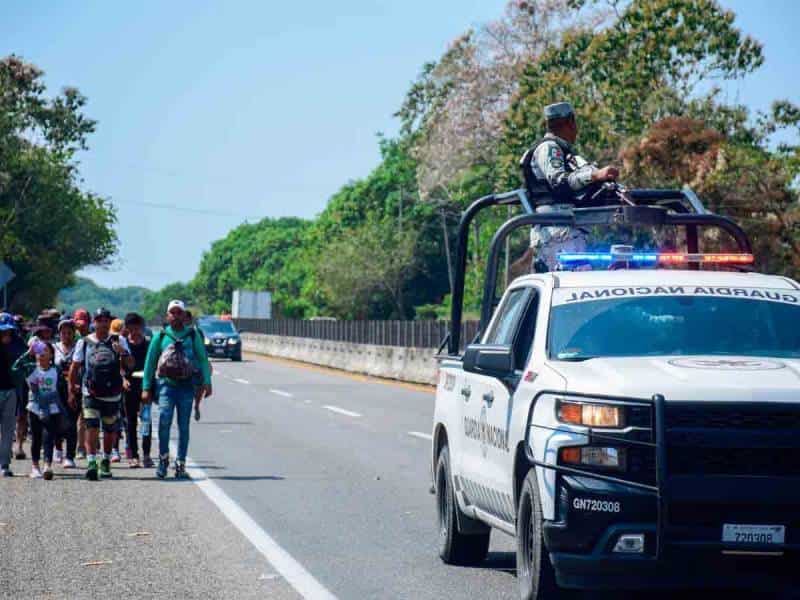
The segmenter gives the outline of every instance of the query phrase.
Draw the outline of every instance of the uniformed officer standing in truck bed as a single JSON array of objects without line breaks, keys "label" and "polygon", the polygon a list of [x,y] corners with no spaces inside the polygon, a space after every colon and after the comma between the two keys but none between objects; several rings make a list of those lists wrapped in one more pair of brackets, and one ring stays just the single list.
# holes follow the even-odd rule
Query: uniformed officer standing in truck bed
[{"label": "uniformed officer standing in truck bed", "polygon": [[[577,139],[578,129],[574,111],[570,103],[561,102],[545,106],[544,113],[547,132],[535,147],[530,165],[536,179],[546,183],[552,192],[553,204],[537,205],[536,212],[547,212],[571,209],[578,202],[595,191],[604,182],[616,180],[619,174],[618,169],[612,166],[599,168],[575,152],[572,146]],[[580,230],[560,227],[554,228],[533,227],[531,233],[531,246],[535,252],[536,270],[555,268],[558,253],[573,251],[580,252],[586,250],[586,233]]]}]

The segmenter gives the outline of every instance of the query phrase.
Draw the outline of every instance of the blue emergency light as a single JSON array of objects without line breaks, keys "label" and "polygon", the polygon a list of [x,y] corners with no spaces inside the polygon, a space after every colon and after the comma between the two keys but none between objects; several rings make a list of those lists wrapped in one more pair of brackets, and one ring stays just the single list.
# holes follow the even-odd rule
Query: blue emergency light
[{"label": "blue emergency light", "polygon": [[651,252],[634,252],[630,246],[612,246],[611,252],[567,252],[558,254],[558,260],[562,265],[589,264],[595,263],[608,264],[619,262],[625,262],[648,265],[678,265],[687,263],[747,265],[753,264],[754,258],[752,254],[746,253],[681,253],[669,252],[665,253]]}]

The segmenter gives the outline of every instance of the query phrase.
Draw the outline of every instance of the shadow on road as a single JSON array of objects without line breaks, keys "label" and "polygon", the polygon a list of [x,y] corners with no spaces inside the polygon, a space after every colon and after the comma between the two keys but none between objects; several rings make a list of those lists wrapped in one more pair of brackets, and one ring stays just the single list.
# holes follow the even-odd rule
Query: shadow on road
[{"label": "shadow on road", "polygon": [[215,425],[213,426],[222,425],[254,425],[254,422],[250,421],[206,421],[202,420],[200,421],[196,421],[192,423],[192,427],[200,426],[204,426]]},{"label": "shadow on road", "polygon": [[[233,361],[229,359],[225,358],[220,358],[211,356],[213,357],[209,357],[211,363],[236,363],[237,361]],[[251,359],[247,359],[243,358],[238,364],[243,364],[255,362]]]},{"label": "shadow on road", "polygon": [[282,481],[286,479],[285,477],[272,475],[260,476],[255,475],[251,476],[244,475],[240,476],[235,476],[213,476],[208,479],[214,480],[241,481],[257,481],[261,480],[272,481]]},{"label": "shadow on road", "polygon": [[512,552],[489,552],[485,561],[481,566],[481,567],[516,576],[516,555]]}]

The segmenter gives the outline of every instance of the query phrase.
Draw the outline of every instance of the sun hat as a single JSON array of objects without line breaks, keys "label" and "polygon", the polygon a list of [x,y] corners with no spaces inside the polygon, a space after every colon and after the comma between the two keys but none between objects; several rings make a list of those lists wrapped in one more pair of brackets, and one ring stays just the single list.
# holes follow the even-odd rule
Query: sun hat
[{"label": "sun hat", "polygon": [[120,334],[124,327],[124,321],[118,318],[111,321],[110,330],[112,334]]}]

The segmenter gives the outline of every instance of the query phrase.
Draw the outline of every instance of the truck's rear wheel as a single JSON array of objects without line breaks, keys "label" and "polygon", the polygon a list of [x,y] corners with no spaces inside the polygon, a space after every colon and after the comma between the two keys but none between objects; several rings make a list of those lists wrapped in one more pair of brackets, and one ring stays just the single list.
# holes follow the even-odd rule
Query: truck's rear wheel
[{"label": "truck's rear wheel", "polygon": [[526,476],[521,490],[517,516],[517,577],[520,588],[520,599],[525,600],[542,600],[560,597],[553,567],[543,540],[542,529],[543,520],[535,470],[531,469]]},{"label": "truck's rear wheel", "polygon": [[487,528],[485,532],[466,535],[458,531],[458,518],[470,519],[460,511],[452,486],[448,449],[446,445],[441,451],[437,462],[436,477],[436,501],[439,531],[439,555],[445,563],[466,566],[474,566],[484,561],[488,553],[491,530]]}]

